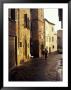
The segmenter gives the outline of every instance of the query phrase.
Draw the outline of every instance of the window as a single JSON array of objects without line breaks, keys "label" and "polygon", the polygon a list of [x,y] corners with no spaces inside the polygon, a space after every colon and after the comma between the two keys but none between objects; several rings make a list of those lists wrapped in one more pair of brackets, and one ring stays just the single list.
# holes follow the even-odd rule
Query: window
[{"label": "window", "polygon": [[53,33],[54,29],[52,26],[52,31]]},{"label": "window", "polygon": [[60,39],[60,37],[57,37],[57,39]]},{"label": "window", "polygon": [[52,43],[54,41],[54,37],[52,37]]},{"label": "window", "polygon": [[30,21],[28,16],[27,21],[27,28],[30,29]]},{"label": "window", "polygon": [[27,28],[27,14],[24,14],[24,27]]},{"label": "window", "polygon": [[15,9],[9,9],[9,20],[11,21],[15,21]]},{"label": "window", "polygon": [[24,14],[24,27],[26,28],[30,28],[30,21],[28,16],[27,18],[27,14]]},{"label": "window", "polygon": [[63,10],[62,9],[58,9],[59,21],[62,21],[63,17],[62,19]]},{"label": "window", "polygon": [[51,37],[49,37],[49,42],[51,42]]},{"label": "window", "polygon": [[22,47],[22,42],[19,42],[19,46]]},{"label": "window", "polygon": [[54,45],[52,47],[54,50]]}]

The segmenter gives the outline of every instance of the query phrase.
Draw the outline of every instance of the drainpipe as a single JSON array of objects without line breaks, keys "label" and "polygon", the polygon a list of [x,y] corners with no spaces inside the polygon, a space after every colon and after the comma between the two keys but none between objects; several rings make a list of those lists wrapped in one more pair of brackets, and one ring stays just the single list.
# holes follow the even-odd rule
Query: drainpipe
[{"label": "drainpipe", "polygon": [[18,8],[18,48],[19,46],[20,39],[19,38],[20,34],[19,30],[20,32],[20,27],[19,24],[20,26],[19,19],[19,15],[20,17],[19,13],[20,15],[19,10]]},{"label": "drainpipe", "polygon": [[44,21],[44,49],[45,47],[45,19]]}]

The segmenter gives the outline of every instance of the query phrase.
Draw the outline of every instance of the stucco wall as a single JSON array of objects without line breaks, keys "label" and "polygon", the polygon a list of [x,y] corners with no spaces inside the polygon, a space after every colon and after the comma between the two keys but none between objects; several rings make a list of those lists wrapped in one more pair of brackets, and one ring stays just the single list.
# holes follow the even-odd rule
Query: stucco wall
[{"label": "stucco wall", "polygon": [[17,37],[17,46],[18,44],[17,49],[17,54],[18,64],[20,64],[20,63],[28,61],[30,58],[30,29],[29,28],[25,28],[24,25],[24,14],[27,14],[27,16],[29,19],[30,21],[30,10],[28,9],[20,9],[18,10],[17,8],[16,13],[16,23],[17,21],[16,25]]},{"label": "stucco wall", "polygon": [[[45,48],[48,48],[48,52],[52,52],[57,51],[57,35],[54,29],[54,24],[50,23],[49,22],[45,20]],[[52,29],[53,27],[53,31]],[[52,39],[53,37],[53,41]],[[56,34],[56,35],[55,36],[55,34]],[[53,49],[53,47],[54,47],[54,48]]]}]

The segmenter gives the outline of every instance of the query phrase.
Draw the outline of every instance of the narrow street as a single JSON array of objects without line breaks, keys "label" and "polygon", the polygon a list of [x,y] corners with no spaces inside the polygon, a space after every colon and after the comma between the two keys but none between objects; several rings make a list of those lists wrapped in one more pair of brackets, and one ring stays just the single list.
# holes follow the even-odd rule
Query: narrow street
[{"label": "narrow street", "polygon": [[62,59],[62,54],[51,54],[47,57],[49,58],[46,60],[43,58],[34,58],[34,59],[29,61],[29,62],[24,63],[24,64],[13,69],[9,74],[10,77],[9,78],[10,81],[58,81],[62,80],[62,65],[60,66],[61,63],[60,63]]}]

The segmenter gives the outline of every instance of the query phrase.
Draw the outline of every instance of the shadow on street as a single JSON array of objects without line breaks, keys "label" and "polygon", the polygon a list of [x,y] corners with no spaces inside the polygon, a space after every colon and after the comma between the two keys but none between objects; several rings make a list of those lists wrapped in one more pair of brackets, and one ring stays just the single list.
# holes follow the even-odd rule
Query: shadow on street
[{"label": "shadow on street", "polygon": [[50,54],[46,60],[43,58],[35,58],[25,63],[20,66],[18,66],[13,69],[9,72],[9,81],[61,81],[62,79],[62,64],[60,67],[60,62],[62,59],[62,54],[56,54],[52,55],[54,54]]}]

